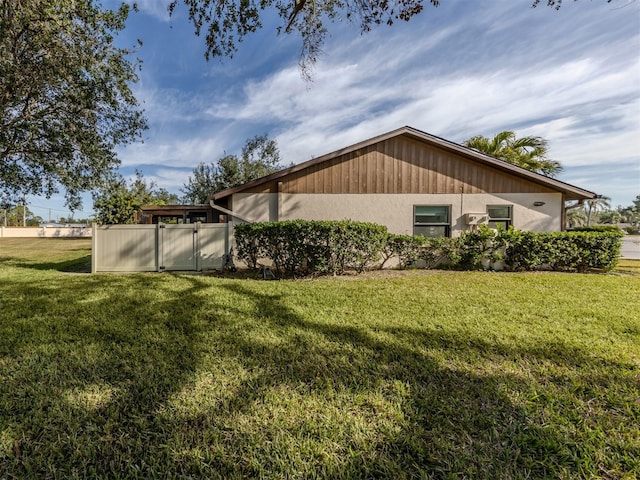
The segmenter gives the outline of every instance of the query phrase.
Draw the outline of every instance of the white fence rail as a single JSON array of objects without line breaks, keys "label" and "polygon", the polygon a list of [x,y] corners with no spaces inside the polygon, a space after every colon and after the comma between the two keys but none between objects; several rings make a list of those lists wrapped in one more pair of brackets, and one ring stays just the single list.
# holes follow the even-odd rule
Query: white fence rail
[{"label": "white fence rail", "polygon": [[92,240],[92,272],[138,272],[161,271],[198,271],[223,268],[230,243],[230,227],[227,223],[217,224],[206,224],[197,223],[173,225],[166,224],[148,225],[118,225],[94,226]]},{"label": "white fence rail", "polygon": [[73,237],[91,237],[92,233],[91,227],[70,227],[48,226],[42,227],[0,227],[0,238],[50,238]]}]

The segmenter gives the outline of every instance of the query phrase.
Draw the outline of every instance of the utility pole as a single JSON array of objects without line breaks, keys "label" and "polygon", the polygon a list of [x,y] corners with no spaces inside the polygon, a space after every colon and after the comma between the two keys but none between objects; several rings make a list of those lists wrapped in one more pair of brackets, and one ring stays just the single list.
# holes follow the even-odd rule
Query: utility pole
[{"label": "utility pole", "polygon": [[26,193],[23,198],[23,227],[26,227]]}]

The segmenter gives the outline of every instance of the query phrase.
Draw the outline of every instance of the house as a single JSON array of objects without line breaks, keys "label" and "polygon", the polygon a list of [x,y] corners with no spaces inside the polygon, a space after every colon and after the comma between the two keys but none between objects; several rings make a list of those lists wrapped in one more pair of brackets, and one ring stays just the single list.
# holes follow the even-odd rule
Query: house
[{"label": "house", "polygon": [[455,236],[484,222],[493,227],[500,225],[528,231],[559,231],[564,228],[566,201],[582,201],[596,197],[593,192],[529,171],[463,146],[407,126],[291,167],[248,183],[216,193],[211,196],[211,207],[243,221],[270,221],[295,219],[322,220],[348,219],[379,223],[387,226],[390,232],[400,234],[420,234],[431,237]]}]

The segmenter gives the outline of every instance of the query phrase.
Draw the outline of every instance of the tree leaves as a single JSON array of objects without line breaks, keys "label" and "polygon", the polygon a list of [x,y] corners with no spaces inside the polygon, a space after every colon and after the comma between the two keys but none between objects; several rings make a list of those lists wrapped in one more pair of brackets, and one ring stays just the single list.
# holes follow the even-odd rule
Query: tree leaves
[{"label": "tree leaves", "polygon": [[93,202],[96,213],[96,222],[103,224],[128,224],[135,223],[137,213],[143,205],[161,205],[176,204],[180,201],[177,196],[169,193],[166,189],[158,187],[155,181],[147,181],[141,171],[136,171],[135,177],[128,185],[125,179],[120,175],[113,176],[106,186],[93,194]]},{"label": "tree leaves", "polygon": [[0,193],[13,198],[27,194],[51,196],[61,188],[65,190],[68,206],[73,209],[79,206],[79,193],[103,185],[118,163],[115,147],[138,139],[147,125],[129,85],[137,80],[137,66],[126,58],[132,51],[114,47],[114,37],[124,26],[129,9],[125,4],[117,11],[103,11],[90,0],[0,0]]},{"label": "tree leaves", "polygon": [[[297,31],[301,38],[300,66],[303,77],[310,79],[312,69],[317,60],[328,32],[328,25],[338,20],[359,21],[361,33],[369,31],[375,26],[382,24],[392,25],[397,20],[408,21],[423,10],[423,0],[259,0],[245,0],[238,2],[227,0],[172,0],[169,5],[169,11],[172,16],[180,4],[184,4],[188,10],[188,14],[198,36],[205,32],[206,51],[204,57],[208,60],[214,57],[232,57],[245,36],[262,28],[262,18],[268,15],[270,10],[275,10],[282,21],[276,33],[290,33]],[[440,0],[428,0],[432,5],[437,6]]]},{"label": "tree leaves", "polygon": [[258,135],[246,141],[240,157],[232,154],[226,154],[215,163],[207,165],[201,162],[194,170],[188,181],[181,190],[185,194],[184,198],[186,202],[202,204],[207,203],[211,194],[263,177],[280,169],[280,155],[276,141],[265,135]]},{"label": "tree leaves", "polygon": [[552,160],[547,157],[548,147],[548,141],[540,137],[528,136],[517,138],[513,131],[504,131],[497,134],[492,138],[480,136],[475,136],[465,141],[464,145],[485,154],[510,163],[534,172],[539,173],[553,177],[557,175],[563,168],[559,161]]}]

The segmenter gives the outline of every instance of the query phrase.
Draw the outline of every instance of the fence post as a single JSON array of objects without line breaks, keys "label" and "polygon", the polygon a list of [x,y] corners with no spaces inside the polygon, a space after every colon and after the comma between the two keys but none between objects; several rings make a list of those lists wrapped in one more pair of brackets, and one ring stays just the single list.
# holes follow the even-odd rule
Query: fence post
[{"label": "fence post", "polygon": [[162,246],[160,227],[161,223],[159,222],[155,225],[156,255],[156,266],[157,272],[161,272],[162,254],[161,250]]},{"label": "fence post", "polygon": [[196,271],[201,271],[201,259],[200,250],[201,222],[197,221],[194,225],[194,230],[195,240],[194,245],[195,265]]},{"label": "fence post", "polygon": [[92,226],[92,252],[91,269],[91,273],[97,273],[97,256],[98,250],[97,252],[98,242],[98,234],[97,223],[93,221]]}]

